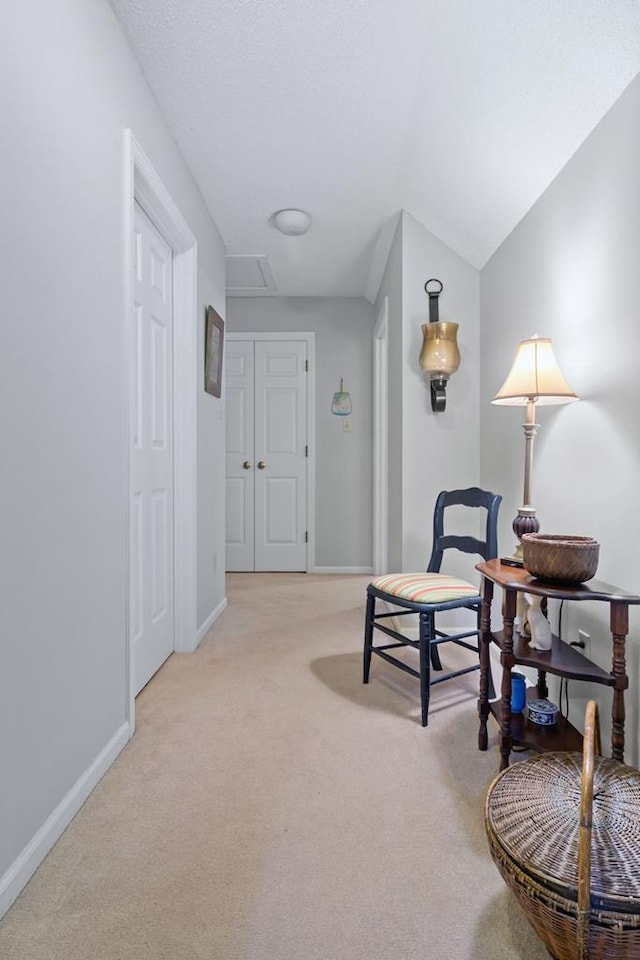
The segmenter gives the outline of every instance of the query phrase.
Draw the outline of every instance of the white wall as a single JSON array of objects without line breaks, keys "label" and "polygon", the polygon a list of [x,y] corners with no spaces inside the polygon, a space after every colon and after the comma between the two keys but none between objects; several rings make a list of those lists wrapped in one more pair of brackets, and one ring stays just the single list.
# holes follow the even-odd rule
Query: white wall
[{"label": "white wall", "polygon": [[226,494],[225,473],[225,428],[223,399],[204,392],[205,305],[212,305],[223,318],[225,314],[225,261],[217,250],[205,265],[200,256],[199,279],[199,295],[198,366],[199,376],[197,406],[198,433],[197,438],[197,620],[200,634],[225,605],[225,498]]},{"label": "white wall", "polygon": [[375,317],[379,315],[385,296],[388,300],[388,530],[387,534],[389,571],[402,570],[403,532],[402,521],[403,512],[402,493],[402,462],[403,368],[403,289],[402,248],[403,240],[402,217],[400,213],[381,283],[375,302]]},{"label": "white wall", "polygon": [[[440,490],[478,485],[479,479],[479,415],[478,406],[480,339],[479,272],[450,249],[406,211],[402,210],[376,300],[376,312],[380,309],[385,295],[389,302],[389,568],[403,570],[424,570],[431,550],[433,506]],[[459,369],[449,380],[445,412],[432,412],[429,380],[420,370],[419,359],[422,343],[422,324],[428,322],[428,297],[423,287],[429,278],[440,279],[444,286],[439,303],[440,319],[457,322],[461,361]],[[468,564],[463,559],[457,572],[469,576]]]},{"label": "white wall", "polygon": [[[482,271],[481,475],[483,484],[501,490],[505,496],[502,514],[502,543],[514,541],[509,527],[522,498],[524,448],[522,408],[502,408],[489,405],[509,370],[519,341],[534,332],[552,337],[559,366],[582,401],[567,406],[539,408],[536,419],[540,425],[534,456],[532,497],[543,532],[593,535],[601,543],[598,578],[640,593],[638,546],[640,539],[640,510],[637,488],[640,471],[640,380],[638,376],[640,334],[640,78],[635,80]],[[610,664],[611,649],[605,607],[590,603],[569,605],[563,618],[566,638],[575,638],[579,626],[592,635],[592,654],[604,667]],[[640,617],[635,607],[631,616],[633,641],[627,645],[632,685],[627,697],[629,760],[637,764],[637,642]],[[581,723],[586,692],[583,685],[571,683],[573,723]],[[599,687],[593,690],[609,712],[610,694]]]},{"label": "white wall", "polygon": [[[363,298],[273,298],[228,298],[227,303],[227,330],[236,332],[315,331],[316,375],[316,500],[315,567],[370,568],[372,560],[372,429],[373,307]],[[330,413],[333,392],[338,390],[341,375],[352,398],[351,433],[342,432],[343,418]]]},{"label": "white wall", "polygon": [[[404,570],[424,570],[430,552],[433,508],[437,495],[441,490],[477,485],[479,476],[479,273],[431,233],[408,213],[403,211],[402,222],[403,319],[402,460],[402,562]],[[440,319],[459,323],[458,339],[461,356],[460,369],[452,376],[447,387],[446,411],[435,414],[431,408],[429,380],[420,369],[418,360],[422,344],[422,324],[428,322],[428,298],[423,285],[430,278],[438,278],[444,285],[439,304]],[[469,575],[466,564],[460,572]]]},{"label": "white wall", "polygon": [[[5,9],[2,118],[3,263],[0,380],[2,420],[2,668],[0,672],[0,751],[2,770],[0,809],[0,913],[12,897],[81,793],[80,780],[108,744],[111,751],[99,763],[108,763],[126,736],[125,592],[127,553],[126,525],[127,475],[125,351],[124,129],[131,128],[196,235],[199,246],[199,311],[209,302],[224,312],[224,255],[219,235],[105,0],[34,0]],[[216,402],[199,398],[199,556],[223,549],[223,423],[217,417]],[[200,575],[198,606],[201,617],[223,598],[222,576]],[[32,858],[19,859],[40,828]]]}]

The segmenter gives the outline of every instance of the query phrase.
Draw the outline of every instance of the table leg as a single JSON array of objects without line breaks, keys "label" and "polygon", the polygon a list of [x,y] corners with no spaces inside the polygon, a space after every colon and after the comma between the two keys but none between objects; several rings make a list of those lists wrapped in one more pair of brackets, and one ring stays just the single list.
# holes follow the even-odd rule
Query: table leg
[{"label": "table leg", "polygon": [[490,661],[491,627],[491,606],[494,588],[494,583],[484,576],[482,586],[482,599],[480,613],[479,653],[480,665],[480,678],[478,708],[480,721],[478,740],[478,746],[480,750],[486,751],[488,747],[487,721],[489,713],[489,704],[488,700]]},{"label": "table leg", "polygon": [[542,670],[538,670],[537,691],[538,698],[545,699],[548,697],[548,688],[546,680],[546,671]]},{"label": "table leg", "polygon": [[611,602],[610,620],[613,648],[612,672],[617,681],[613,692],[611,745],[613,758],[622,762],[624,758],[624,734],[625,716],[624,693],[628,686],[628,678],[626,672],[625,649],[626,636],[628,632],[628,605],[623,602]]},{"label": "table leg", "polygon": [[503,639],[501,659],[502,669],[500,716],[500,751],[501,755],[500,770],[504,770],[509,764],[509,759],[512,746],[511,727],[511,671],[514,664],[513,644],[514,621],[516,613],[517,591],[506,589],[504,601]]}]

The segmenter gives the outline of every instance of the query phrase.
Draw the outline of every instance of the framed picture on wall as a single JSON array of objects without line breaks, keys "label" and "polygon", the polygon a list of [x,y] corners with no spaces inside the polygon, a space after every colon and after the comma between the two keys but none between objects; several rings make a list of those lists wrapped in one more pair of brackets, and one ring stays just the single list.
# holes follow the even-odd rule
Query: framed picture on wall
[{"label": "framed picture on wall", "polygon": [[212,306],[208,306],[206,311],[205,332],[205,391],[217,397],[221,397],[222,368],[224,329],[224,321]]}]

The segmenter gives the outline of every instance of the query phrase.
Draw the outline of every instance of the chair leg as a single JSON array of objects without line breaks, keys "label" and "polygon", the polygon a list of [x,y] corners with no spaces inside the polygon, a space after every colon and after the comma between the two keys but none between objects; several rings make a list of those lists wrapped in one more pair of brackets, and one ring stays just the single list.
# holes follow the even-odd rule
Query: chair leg
[{"label": "chair leg", "polygon": [[370,666],[372,653],[371,652],[373,639],[375,604],[375,596],[368,594],[366,604],[364,643],[363,666],[363,683],[367,684],[369,681]]},{"label": "chair leg", "polygon": [[442,664],[439,655],[438,647],[432,643],[430,646],[430,654],[431,664],[434,670],[442,671]]},{"label": "chair leg", "polygon": [[432,618],[430,614],[426,613],[419,613],[419,646],[422,724],[423,728],[428,725],[428,717],[430,693],[430,654],[432,630]]}]

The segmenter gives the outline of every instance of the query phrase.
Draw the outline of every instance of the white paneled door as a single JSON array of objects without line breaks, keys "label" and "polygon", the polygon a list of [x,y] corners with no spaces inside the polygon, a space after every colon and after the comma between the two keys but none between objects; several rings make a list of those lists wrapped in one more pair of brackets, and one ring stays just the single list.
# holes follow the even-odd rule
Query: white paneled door
[{"label": "white paneled door", "polygon": [[254,571],[254,508],[255,486],[254,425],[255,376],[254,365],[254,343],[250,341],[234,341],[227,339],[225,346],[226,446],[226,569],[233,571]]},{"label": "white paneled door", "polygon": [[307,476],[308,452],[307,429],[307,343],[303,341],[271,340],[235,341],[227,339],[225,367],[227,418],[227,569],[231,571],[305,571],[307,567]]},{"label": "white paneled door", "polygon": [[133,394],[132,399],[133,506],[131,527],[132,619],[135,691],[139,692],[174,649],[173,542],[173,411],[172,407],[173,327],[172,250],[140,207],[136,204],[134,222]]}]

